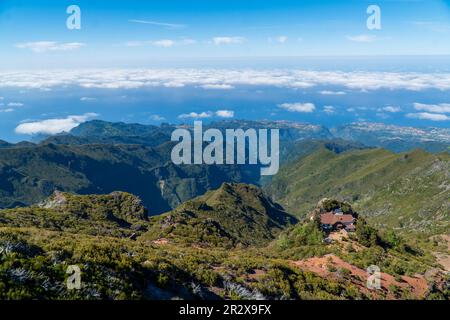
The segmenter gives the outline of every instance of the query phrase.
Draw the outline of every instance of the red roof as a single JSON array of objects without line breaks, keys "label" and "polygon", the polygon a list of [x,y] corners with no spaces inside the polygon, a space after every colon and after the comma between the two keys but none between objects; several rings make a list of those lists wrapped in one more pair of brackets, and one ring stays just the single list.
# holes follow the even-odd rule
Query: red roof
[{"label": "red roof", "polygon": [[346,226],[347,229],[351,230],[355,230],[356,228],[354,224],[353,223],[351,224]]},{"label": "red roof", "polygon": [[321,224],[326,224],[333,225],[338,222],[343,223],[350,223],[354,222],[354,217],[350,214],[336,215],[331,212],[327,212],[329,213],[321,214],[320,219],[321,217]]}]

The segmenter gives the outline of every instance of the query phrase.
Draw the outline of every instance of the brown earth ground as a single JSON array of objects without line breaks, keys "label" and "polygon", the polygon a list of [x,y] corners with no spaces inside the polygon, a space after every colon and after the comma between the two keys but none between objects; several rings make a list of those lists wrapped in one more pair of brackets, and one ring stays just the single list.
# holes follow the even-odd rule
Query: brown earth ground
[{"label": "brown earth ground", "polygon": [[[376,290],[369,290],[366,285],[369,274],[363,269],[359,268],[344,261],[340,258],[332,254],[329,254],[322,257],[314,257],[309,259],[296,261],[291,261],[291,264],[303,270],[313,272],[323,277],[332,277],[338,279],[341,277],[339,269],[345,269],[350,271],[351,278],[351,282],[358,287],[365,293],[376,299],[380,294]],[[396,299],[395,294],[391,292],[390,287],[395,286],[407,289],[412,293],[413,297],[418,298],[422,298],[425,294],[428,288],[427,282],[422,275],[415,275],[414,277],[404,276],[401,277],[402,281],[398,281],[391,275],[381,272],[381,289],[386,295],[386,299]],[[329,265],[334,267],[337,271],[330,271]]]},{"label": "brown earth ground", "polygon": [[450,235],[441,235],[437,237],[439,237],[439,241],[444,243],[443,244],[447,246],[447,251],[446,253],[442,252],[434,252],[434,254],[436,258],[438,263],[443,267],[445,271],[450,272]]}]

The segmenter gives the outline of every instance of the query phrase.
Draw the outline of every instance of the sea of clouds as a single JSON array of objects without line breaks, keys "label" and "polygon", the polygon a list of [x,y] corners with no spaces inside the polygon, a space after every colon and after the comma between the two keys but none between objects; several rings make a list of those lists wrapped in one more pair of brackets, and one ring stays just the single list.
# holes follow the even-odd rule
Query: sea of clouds
[{"label": "sea of clouds", "polygon": [[396,90],[409,90],[418,91],[430,89],[450,90],[450,73],[385,72],[373,72],[313,71],[277,69],[266,70],[246,69],[241,70],[235,69],[86,69],[78,70],[0,71],[0,87],[17,88],[33,88],[47,90],[61,86],[78,86],[84,88],[122,89],[135,89],[149,87],[166,87],[173,88],[189,86],[194,86],[209,90],[229,90],[239,86],[271,86],[303,89],[326,85],[337,86],[353,90],[377,90],[381,89]]}]

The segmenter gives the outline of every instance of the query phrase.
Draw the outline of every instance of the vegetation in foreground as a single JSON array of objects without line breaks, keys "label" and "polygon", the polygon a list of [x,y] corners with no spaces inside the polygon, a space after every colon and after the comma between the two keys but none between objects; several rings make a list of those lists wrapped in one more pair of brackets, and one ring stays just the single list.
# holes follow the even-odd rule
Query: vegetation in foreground
[{"label": "vegetation in foreground", "polygon": [[[81,196],[58,192],[38,206],[0,211],[0,299],[286,299],[449,299],[448,282],[430,252],[412,245],[392,231],[379,232],[359,218],[356,232],[329,243],[323,241],[325,236],[316,221],[299,222],[271,201],[257,187],[241,184],[224,184],[221,188],[199,197],[160,217],[149,217],[139,199],[130,194],[118,192],[99,196]],[[379,291],[366,289],[365,268],[373,264],[378,265],[387,281]],[[80,290],[67,290],[67,269],[71,264],[80,266],[82,284]]]}]

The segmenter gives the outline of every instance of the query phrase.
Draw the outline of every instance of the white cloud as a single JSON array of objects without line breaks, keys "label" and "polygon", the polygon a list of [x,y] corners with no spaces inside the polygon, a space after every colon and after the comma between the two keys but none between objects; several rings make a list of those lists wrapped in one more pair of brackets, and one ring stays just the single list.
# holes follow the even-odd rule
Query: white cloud
[{"label": "white cloud", "polygon": [[280,36],[276,39],[279,43],[283,43],[287,42],[288,38],[287,36]]},{"label": "white cloud", "polygon": [[368,35],[362,34],[364,35],[348,36],[347,37],[347,38],[349,41],[358,42],[368,43],[376,41],[377,37],[372,35]]},{"label": "white cloud", "polygon": [[168,23],[164,22],[153,21],[147,20],[137,20],[133,19],[131,20],[127,20],[132,23],[145,24],[164,27],[171,29],[184,28],[187,26],[183,24]]},{"label": "white cloud", "polygon": [[56,134],[64,132],[68,132],[82,123],[87,121],[92,118],[98,116],[97,114],[93,113],[87,113],[82,115],[75,115],[69,116],[65,118],[55,119],[49,119],[40,121],[30,122],[26,122],[22,123],[16,127],[15,132],[19,134],[26,134],[30,135],[37,134]]},{"label": "white cloud", "polygon": [[269,42],[277,42],[282,44],[287,42],[288,41],[288,37],[284,35],[279,36],[274,38],[268,38]]},{"label": "white cloud", "polygon": [[163,84],[163,86],[167,88],[181,88],[185,86],[185,84],[181,82],[177,81],[170,81]]},{"label": "white cloud", "polygon": [[191,118],[196,119],[209,118],[213,116],[213,114],[209,111],[207,112],[203,112],[199,113],[193,112],[185,114],[182,114],[178,116],[178,118],[183,119]]},{"label": "white cloud", "polygon": [[23,103],[15,102],[11,102],[6,105],[9,107],[21,107],[25,105]]},{"label": "white cloud", "polygon": [[16,47],[22,49],[29,49],[36,53],[43,53],[51,51],[69,51],[78,49],[84,46],[86,44],[77,42],[66,43],[62,43],[51,41],[40,41],[36,42],[32,42],[22,43],[16,44]]},{"label": "white cloud", "polygon": [[324,106],[323,109],[324,112],[328,114],[331,114],[335,112],[335,108],[332,106]]},{"label": "white cloud", "polygon": [[190,118],[195,119],[202,119],[214,117],[214,116],[222,118],[233,118],[234,116],[234,111],[230,110],[219,110],[215,112],[209,111],[200,112],[202,113],[192,112],[188,113],[179,115],[178,118],[182,119],[186,119]]},{"label": "white cloud", "polygon": [[423,112],[424,113],[411,113],[407,114],[407,117],[412,118],[425,120],[438,121],[446,121],[450,120],[450,117],[444,114],[439,114]]},{"label": "white cloud", "polygon": [[207,84],[200,86],[204,89],[221,90],[227,90],[235,88],[231,85],[225,84]]},{"label": "white cloud", "polygon": [[126,43],[126,46],[130,47],[151,46],[166,48],[169,48],[175,46],[187,45],[191,45],[197,43],[197,41],[192,39],[183,39],[179,40],[165,39],[161,39],[159,40],[137,41],[130,41]]},{"label": "white cloud", "polygon": [[132,47],[144,46],[149,45],[151,46],[162,47],[166,48],[174,46],[176,42],[174,40],[166,39],[161,39],[163,40],[158,40],[152,41],[154,40],[146,41],[132,41],[127,43],[127,46]]},{"label": "white cloud", "polygon": [[246,38],[242,37],[214,37],[212,40],[215,45],[220,45],[237,44],[241,44],[245,42],[246,42]]},{"label": "white cloud", "polygon": [[168,39],[162,39],[164,40],[159,40],[151,42],[152,45],[159,47],[173,47],[171,46],[175,45],[175,41]]},{"label": "white cloud", "polygon": [[282,103],[284,104],[280,104],[279,107],[288,111],[291,112],[311,113],[311,112],[315,111],[315,105],[311,103]]},{"label": "white cloud", "polygon": [[383,111],[391,113],[395,113],[400,112],[402,111],[400,107],[392,106],[388,106],[381,108],[381,111]]},{"label": "white cloud", "polygon": [[324,90],[319,92],[322,95],[346,95],[346,92],[342,91],[334,91],[328,90]]},{"label": "white cloud", "polygon": [[13,112],[16,110],[12,108],[8,108],[6,109],[0,109],[0,112],[3,113],[8,113]]},{"label": "white cloud", "polygon": [[[202,69],[95,69],[73,70],[51,70],[37,71],[33,70],[17,71],[0,71],[0,88],[38,89],[42,90],[62,86],[78,86],[84,88],[122,89],[134,89],[147,87],[168,86],[165,84],[177,84],[177,86],[206,86],[211,88],[220,84],[223,88],[243,86],[266,86],[298,89],[329,86],[352,90],[370,91],[383,89],[388,90],[402,90],[421,91],[431,89],[450,91],[450,73],[385,72],[368,72],[360,71],[356,72],[290,70],[222,69]],[[326,93],[334,92],[330,90],[322,90]]]},{"label": "white cloud", "polygon": [[223,118],[233,118],[234,116],[234,111],[228,110],[219,110],[216,112],[216,116]]},{"label": "white cloud", "polygon": [[152,45],[152,41],[129,41],[125,43],[125,46],[130,47],[138,47],[143,46]]},{"label": "white cloud", "polygon": [[151,115],[150,118],[151,120],[156,121],[162,121],[166,120],[165,118],[158,115]]},{"label": "white cloud", "polygon": [[421,111],[425,111],[435,113],[450,113],[450,104],[445,103],[439,104],[430,104],[414,103],[414,108],[417,110]]},{"label": "white cloud", "polygon": [[98,100],[96,98],[90,97],[82,97],[81,96],[80,101],[86,102]]}]

